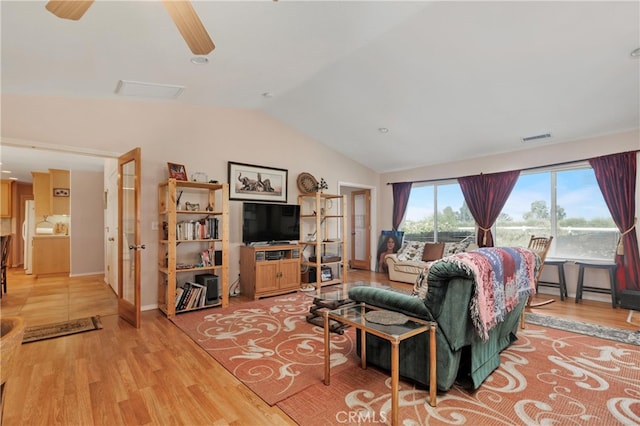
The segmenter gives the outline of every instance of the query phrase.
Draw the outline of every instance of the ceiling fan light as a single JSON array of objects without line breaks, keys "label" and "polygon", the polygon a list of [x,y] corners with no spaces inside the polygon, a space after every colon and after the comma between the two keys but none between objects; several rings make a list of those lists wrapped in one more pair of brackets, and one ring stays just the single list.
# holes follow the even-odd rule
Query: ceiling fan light
[{"label": "ceiling fan light", "polygon": [[195,56],[190,59],[190,62],[196,65],[205,65],[209,63],[209,59],[207,57],[203,56]]}]

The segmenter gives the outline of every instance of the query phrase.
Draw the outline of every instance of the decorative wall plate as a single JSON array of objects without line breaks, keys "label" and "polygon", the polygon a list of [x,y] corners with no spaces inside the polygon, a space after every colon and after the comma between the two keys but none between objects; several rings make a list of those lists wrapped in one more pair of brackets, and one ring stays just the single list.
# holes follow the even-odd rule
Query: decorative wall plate
[{"label": "decorative wall plate", "polygon": [[306,172],[304,172],[299,174],[297,178],[297,184],[299,191],[303,194],[307,194],[316,192],[317,185],[318,183],[314,176]]}]

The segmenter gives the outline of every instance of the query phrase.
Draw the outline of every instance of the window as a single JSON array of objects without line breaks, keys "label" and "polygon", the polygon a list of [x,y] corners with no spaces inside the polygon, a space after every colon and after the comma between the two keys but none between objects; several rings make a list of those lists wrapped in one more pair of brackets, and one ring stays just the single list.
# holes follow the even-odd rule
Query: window
[{"label": "window", "polygon": [[[556,258],[610,260],[614,258],[619,232],[612,219],[597,183],[594,172],[588,165],[583,163],[567,167],[524,172],[520,176],[492,231],[496,246],[526,246],[531,235],[554,235],[554,242],[548,255]],[[459,184],[455,181],[429,184],[413,184],[405,218],[400,228],[405,232],[405,239],[425,241],[457,241],[475,233],[475,223],[464,200]]]},{"label": "window", "polygon": [[527,246],[531,235],[551,235],[551,213],[550,209],[551,203],[551,172],[546,172],[531,174],[521,174],[493,228],[495,246]]},{"label": "window", "polygon": [[530,235],[554,235],[554,241],[548,256],[553,257],[573,259],[590,259],[613,260],[619,233],[613,221],[597,183],[593,170],[588,165],[583,167],[560,170],[530,172],[521,174],[495,226],[496,245],[527,245]]},{"label": "window", "polygon": [[404,221],[399,228],[405,232],[404,238],[408,240],[427,241],[459,241],[475,233],[475,223],[465,202],[460,187],[457,183],[444,183],[440,184],[414,185],[412,188]]}]

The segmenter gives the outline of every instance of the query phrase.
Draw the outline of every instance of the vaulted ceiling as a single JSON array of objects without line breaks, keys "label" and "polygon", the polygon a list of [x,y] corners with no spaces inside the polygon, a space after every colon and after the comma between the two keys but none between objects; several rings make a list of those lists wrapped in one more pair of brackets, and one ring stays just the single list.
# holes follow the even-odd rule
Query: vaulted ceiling
[{"label": "vaulted ceiling", "polygon": [[640,2],[593,1],[577,2],[534,1],[489,2],[319,1],[196,1],[193,5],[216,45],[206,65],[191,64],[192,55],[159,1],[96,1],[80,21],[62,20],[45,10],[45,1],[1,1],[2,47],[2,92],[110,99],[119,79],[184,86],[186,90],[172,102],[259,109],[324,144],[380,172],[405,169],[423,165],[529,148],[520,138],[548,133],[552,137],[535,143],[552,144],[640,128],[640,59],[629,54],[640,46]]}]

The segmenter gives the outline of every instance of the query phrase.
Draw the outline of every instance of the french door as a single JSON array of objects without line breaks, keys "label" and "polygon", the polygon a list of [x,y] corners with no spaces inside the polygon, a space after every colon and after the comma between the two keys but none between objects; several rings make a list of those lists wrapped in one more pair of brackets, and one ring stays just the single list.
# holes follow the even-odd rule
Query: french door
[{"label": "french door", "polygon": [[369,270],[371,266],[370,233],[371,235],[370,214],[370,198],[371,200],[370,190],[359,190],[351,192],[350,212],[351,228],[351,257],[351,267],[355,269],[360,269]]},{"label": "french door", "polygon": [[131,151],[119,157],[118,166],[118,315],[136,328],[140,328],[141,295],[140,272],[140,251],[146,247],[140,242],[140,212],[141,148],[136,148]]}]

